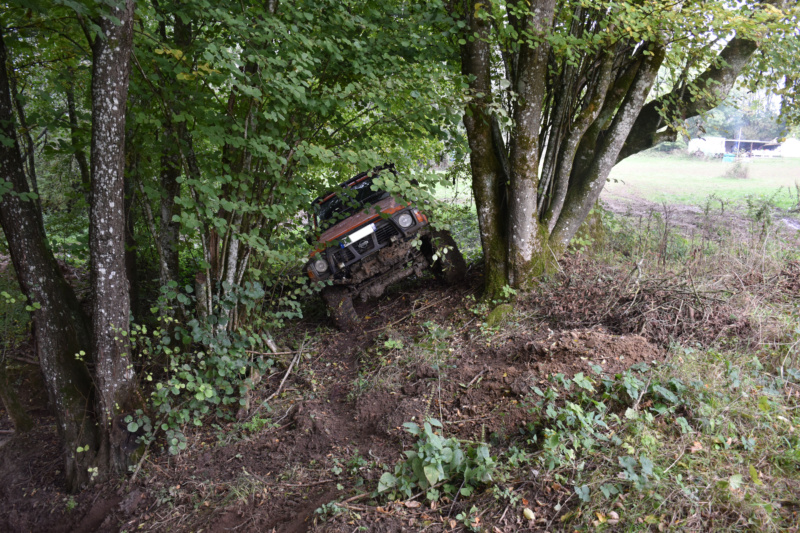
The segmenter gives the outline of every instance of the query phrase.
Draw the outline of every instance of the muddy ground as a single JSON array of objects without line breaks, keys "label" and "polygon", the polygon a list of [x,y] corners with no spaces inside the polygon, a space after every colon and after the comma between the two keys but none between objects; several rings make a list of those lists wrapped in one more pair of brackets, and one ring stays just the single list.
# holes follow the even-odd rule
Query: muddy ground
[{"label": "muddy ground", "polygon": [[[664,360],[668,343],[675,341],[713,342],[726,337],[746,337],[753,326],[725,302],[659,286],[632,286],[630,265],[607,266],[571,256],[539,291],[522,299],[511,314],[492,329],[484,323],[486,310],[475,300],[481,289],[481,272],[473,268],[464,286],[446,287],[429,278],[406,281],[378,300],[356,305],[364,328],[347,334],[328,330],[320,302],[309,303],[307,319],[291,325],[281,334],[279,364],[253,394],[252,407],[244,420],[219,419],[187,434],[188,450],[174,457],[155,447],[134,479],[115,479],[76,495],[65,494],[60,453],[53,419],[48,413],[34,366],[22,364],[15,375],[25,403],[37,420],[37,429],[26,435],[13,435],[7,416],[0,411],[0,531],[38,532],[149,531],[343,531],[442,531],[462,528],[450,520],[470,504],[448,501],[449,512],[370,499],[385,465],[394,465],[413,441],[401,424],[434,416],[445,424],[445,433],[503,448],[530,438],[528,404],[534,387],[544,387],[551,376],[596,372],[616,374],[634,365]],[[571,491],[537,471],[520,472],[534,480],[522,493],[537,516],[533,530],[552,529],[557,505],[568,505]],[[800,265],[790,263],[774,283],[790,296],[800,289]],[[483,519],[494,531],[521,531],[521,518],[508,513]],[[293,356],[303,351],[280,396],[263,409],[260,401],[277,389]],[[334,501],[344,501],[349,513],[323,519],[317,510]],[[30,347],[15,355],[30,359]],[[259,428],[254,421],[268,419],[269,423]]]}]

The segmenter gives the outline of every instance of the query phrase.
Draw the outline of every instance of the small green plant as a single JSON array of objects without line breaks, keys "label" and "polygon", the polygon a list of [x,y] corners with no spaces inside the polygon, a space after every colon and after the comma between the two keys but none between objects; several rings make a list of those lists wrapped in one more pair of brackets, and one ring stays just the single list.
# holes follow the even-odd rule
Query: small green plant
[{"label": "small green plant", "polygon": [[68,498],[65,498],[65,507],[67,511],[67,512],[71,512],[77,507],[77,503],[73,496],[69,496]]},{"label": "small green plant", "polygon": [[481,443],[464,442],[454,438],[441,437],[442,425],[436,418],[424,421],[422,428],[415,423],[409,422],[404,424],[405,430],[418,439],[413,449],[405,452],[406,460],[396,465],[393,473],[386,472],[381,476],[378,487],[378,493],[385,493],[391,499],[402,497],[410,498],[417,490],[425,491],[428,501],[437,501],[444,493],[452,498],[457,494],[467,498],[481,485],[491,481],[496,465],[495,459],[490,455],[488,445]]},{"label": "small green plant", "polygon": [[482,530],[480,524],[479,510],[476,506],[472,506],[468,511],[464,511],[456,515],[456,520],[460,521],[464,525],[467,530],[476,532]]},{"label": "small green plant", "polygon": [[260,432],[264,429],[268,427],[273,425],[271,418],[263,418],[257,414],[250,419],[242,423],[241,424],[241,429],[250,434],[255,434]]}]

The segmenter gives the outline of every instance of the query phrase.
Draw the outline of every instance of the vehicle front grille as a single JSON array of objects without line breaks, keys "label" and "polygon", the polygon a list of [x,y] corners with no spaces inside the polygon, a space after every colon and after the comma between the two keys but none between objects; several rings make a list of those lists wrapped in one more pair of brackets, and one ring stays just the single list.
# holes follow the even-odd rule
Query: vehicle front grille
[{"label": "vehicle front grille", "polygon": [[345,264],[355,258],[355,254],[351,251],[349,247],[335,251],[334,256],[334,261],[337,265],[342,263],[346,263]]},{"label": "vehicle front grille", "polygon": [[399,232],[391,222],[386,222],[376,230],[376,236],[379,246],[388,243],[390,239],[394,236],[399,235]]},{"label": "vehicle front grille", "polygon": [[359,255],[363,255],[367,253],[372,250],[376,246],[371,235],[370,235],[353,244],[352,246]]}]

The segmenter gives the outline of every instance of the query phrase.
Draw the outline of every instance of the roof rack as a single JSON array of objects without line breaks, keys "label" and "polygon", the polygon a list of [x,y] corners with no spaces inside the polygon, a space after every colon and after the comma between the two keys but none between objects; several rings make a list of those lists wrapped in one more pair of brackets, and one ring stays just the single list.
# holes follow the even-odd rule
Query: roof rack
[{"label": "roof rack", "polygon": [[[388,163],[374,168],[368,171],[362,172],[339,184],[338,188],[348,188],[355,184],[360,182],[369,177],[375,176],[376,175],[383,171],[388,170],[394,174],[396,174],[395,166],[394,163]],[[321,196],[320,196],[313,200],[312,204],[323,203],[335,195],[337,191],[333,191]]]}]

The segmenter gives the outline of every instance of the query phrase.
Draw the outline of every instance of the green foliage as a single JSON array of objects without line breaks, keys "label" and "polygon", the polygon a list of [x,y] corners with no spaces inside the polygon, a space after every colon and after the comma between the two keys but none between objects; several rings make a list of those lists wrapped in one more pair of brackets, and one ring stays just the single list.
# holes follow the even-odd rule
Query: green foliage
[{"label": "green foliage", "polygon": [[0,273],[0,354],[4,354],[8,350],[15,348],[27,338],[30,328],[30,313],[38,303],[28,305],[26,297],[19,292],[16,281],[8,278],[6,273]]},{"label": "green foliage", "polygon": [[[796,369],[769,372],[758,358],[739,353],[682,349],[674,355],[674,363],[655,367],[641,363],[616,376],[578,374],[570,380],[560,374],[551,377],[552,386],[545,391],[533,388],[537,397],[530,411],[539,420],[530,427],[533,461],[573,487],[582,511],[573,508],[559,519],[564,522],[605,521],[609,510],[620,507],[620,522],[634,528],[638,518],[653,524],[661,523],[657,509],[669,504],[672,523],[680,525],[710,500],[718,513],[722,508],[747,516],[752,524],[775,531],[793,519],[775,503],[800,487],[797,470],[800,465],[800,420],[793,411],[797,404],[780,391],[795,387],[800,374]],[[783,479],[768,490],[761,478],[768,473]],[[638,494],[638,498],[625,498],[628,493]]]},{"label": "green foliage", "polygon": [[[253,386],[249,381],[252,371],[263,373],[274,365],[274,360],[254,357],[246,351],[260,348],[269,337],[244,328],[232,332],[215,327],[219,321],[212,318],[205,323],[195,319],[189,321],[185,327],[179,325],[167,314],[161,313],[157,319],[160,325],[151,331],[144,325],[135,324],[131,326],[130,338],[135,353],[141,360],[143,379],[154,384],[150,399],[150,411],[157,424],[142,411],[128,421],[130,432],[143,428],[147,441],[159,430],[165,432],[170,453],[178,453],[186,447],[186,441],[181,428],[188,424],[200,426],[208,414],[224,417],[229,416],[229,411],[243,402],[242,395]],[[253,420],[245,430],[255,432],[264,427],[269,421]]]},{"label": "green foliage", "polygon": [[464,497],[468,497],[480,486],[490,481],[496,466],[495,459],[490,456],[488,445],[469,443],[465,449],[462,442],[454,438],[445,438],[441,436],[442,425],[436,418],[424,421],[422,428],[411,422],[404,424],[405,430],[418,439],[413,449],[405,452],[406,460],[396,465],[393,473],[386,472],[381,476],[378,487],[378,493],[386,493],[391,500],[400,497],[410,498],[416,491],[424,491],[429,501],[437,501],[443,494],[454,497],[457,493]]}]

